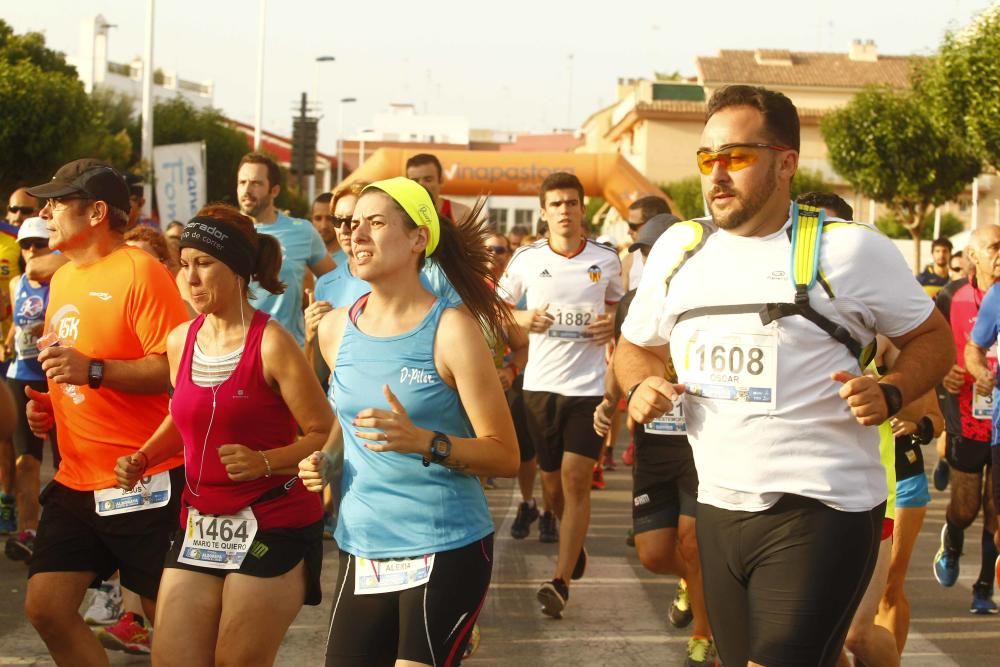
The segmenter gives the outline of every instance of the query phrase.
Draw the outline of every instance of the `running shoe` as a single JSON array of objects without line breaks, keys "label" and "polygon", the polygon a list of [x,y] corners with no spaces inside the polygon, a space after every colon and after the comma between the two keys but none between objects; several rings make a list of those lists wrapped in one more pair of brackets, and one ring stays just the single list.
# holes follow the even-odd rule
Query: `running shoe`
[{"label": "running shoe", "polygon": [[557,525],[557,520],[553,512],[543,512],[539,519],[539,541],[545,543],[555,543],[559,541],[559,533]]},{"label": "running shoe", "polygon": [[0,535],[15,534],[17,530],[16,513],[15,496],[0,493]]},{"label": "running shoe", "polygon": [[632,466],[634,461],[634,457],[635,445],[634,441],[630,441],[629,445],[623,454],[622,461],[624,465],[628,466]]},{"label": "running shoe", "polygon": [[959,561],[960,553],[946,545],[947,525],[942,527],[940,542],[940,547],[934,559],[933,566],[933,570],[935,578],[940,585],[947,587],[953,586],[957,581],[959,574]]},{"label": "running shoe", "polygon": [[586,549],[582,547],[572,573],[571,574],[571,580],[579,580],[585,573],[588,560],[588,555]]},{"label": "running shoe", "polygon": [[627,546],[631,547],[635,547],[635,533],[634,529],[630,528],[627,533],[626,542]]},{"label": "running shoe", "polygon": [[973,614],[998,614],[998,607],[993,598],[993,588],[991,584],[987,582],[978,582],[973,585],[972,590],[973,596],[969,611]]},{"label": "running shoe", "polygon": [[29,563],[33,554],[35,535],[35,531],[31,530],[20,531],[17,535],[9,537],[5,546],[5,553],[8,558],[14,561],[25,561],[25,563]]},{"label": "running shoe", "polygon": [[945,459],[939,459],[939,460],[932,474],[934,488],[940,491],[944,491],[948,486],[950,474],[950,467]]},{"label": "running shoe", "polygon": [[151,654],[151,629],[147,626],[144,618],[140,615],[133,612],[126,612],[121,617],[118,622],[113,625],[95,630],[95,634],[103,646],[109,650],[119,650],[131,654]]},{"label": "running shoe", "polygon": [[568,603],[569,593],[568,587],[562,579],[555,579],[544,583],[537,592],[537,599],[542,605],[542,613],[556,619],[562,618],[562,613]]},{"label": "running shoe", "polygon": [[513,539],[524,539],[530,532],[530,525],[539,518],[539,512],[533,498],[530,503],[522,501],[519,505],[516,516],[511,526],[510,532]]},{"label": "running shoe", "polygon": [[668,614],[668,619],[672,626],[676,628],[685,628],[692,622],[693,616],[688,595],[686,582],[683,578],[679,580],[675,593],[674,599]]},{"label": "running shoe", "polygon": [[599,462],[594,465],[592,476],[592,489],[597,490],[601,490],[605,488],[606,484],[604,477],[604,470]]},{"label": "running shoe", "polygon": [[84,621],[90,625],[112,625],[119,621],[122,614],[122,595],[120,586],[107,582],[102,582],[100,586],[94,593],[90,605],[84,614]]},{"label": "running shoe", "polygon": [[478,623],[474,623],[470,636],[462,657],[463,660],[470,658],[475,653],[479,646],[481,639],[481,632]]},{"label": "running shoe", "polygon": [[716,665],[716,653],[713,641],[709,638],[692,636],[688,641],[687,650],[687,656],[683,667],[706,667]]},{"label": "running shoe", "polygon": [[323,538],[326,540],[332,540],[335,532],[337,521],[337,515],[332,513],[324,513],[323,526]]}]

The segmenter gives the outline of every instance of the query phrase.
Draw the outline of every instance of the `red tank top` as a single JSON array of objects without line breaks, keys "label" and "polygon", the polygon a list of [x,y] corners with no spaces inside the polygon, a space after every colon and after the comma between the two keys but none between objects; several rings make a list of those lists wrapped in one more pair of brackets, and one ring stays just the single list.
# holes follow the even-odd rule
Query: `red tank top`
[{"label": "red tank top", "polygon": [[[964,352],[980,309],[985,294],[976,284],[974,278],[969,278],[966,283],[957,290],[952,297],[949,314],[953,337],[955,343],[957,364],[965,368]],[[990,443],[992,424],[990,419],[981,420],[974,417],[972,411],[974,384],[972,377],[967,372],[958,396],[963,438]]]},{"label": "red tank top", "polygon": [[454,220],[452,210],[452,203],[449,199],[442,198],[441,200],[442,202],[440,214],[448,218],[453,222],[458,223]]},{"label": "red tank top", "polygon": [[[213,388],[197,386],[191,379],[191,364],[196,337],[206,318],[199,316],[190,326],[177,375],[170,411],[174,422],[183,439],[187,482],[183,495],[180,526],[186,525],[187,507],[192,506],[206,514],[220,515],[236,513],[248,506],[252,508],[260,529],[304,527],[322,519],[322,505],[319,495],[307,491],[295,476],[276,475],[247,482],[236,482],[229,479],[216,451],[223,444],[241,444],[253,450],[264,451],[288,445],[298,436],[298,427],[286,403],[266,382],[261,357],[261,342],[269,316],[261,311],[255,311],[248,330],[243,354],[231,376],[217,388],[213,399]],[[258,499],[269,493],[269,499],[255,504]],[[288,491],[277,493],[282,486]]]}]

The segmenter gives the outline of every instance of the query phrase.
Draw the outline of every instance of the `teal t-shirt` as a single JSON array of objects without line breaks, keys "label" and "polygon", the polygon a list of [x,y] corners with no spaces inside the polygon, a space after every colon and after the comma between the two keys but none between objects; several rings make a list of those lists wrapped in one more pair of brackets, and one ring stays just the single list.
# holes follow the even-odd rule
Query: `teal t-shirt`
[{"label": "teal t-shirt", "polygon": [[302,286],[307,266],[317,263],[329,255],[321,237],[309,221],[293,218],[279,212],[273,224],[255,224],[257,231],[277,238],[282,247],[282,262],[279,279],[287,286],[283,295],[273,295],[265,290],[254,280],[250,286],[254,296],[250,302],[255,308],[268,313],[295,337],[301,347],[304,342],[304,322],[302,298]]}]

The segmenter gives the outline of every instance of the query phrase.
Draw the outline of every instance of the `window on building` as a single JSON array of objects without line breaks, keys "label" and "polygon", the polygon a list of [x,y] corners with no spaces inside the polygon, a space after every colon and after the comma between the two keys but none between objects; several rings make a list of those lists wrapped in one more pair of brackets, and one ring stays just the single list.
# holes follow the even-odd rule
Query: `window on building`
[{"label": "window on building", "polygon": [[506,209],[490,209],[488,216],[489,224],[495,228],[504,232],[507,230],[508,210]]},{"label": "window on building", "polygon": [[524,225],[530,227],[532,224],[536,215],[536,211],[532,209],[515,209],[514,224],[517,225]]}]

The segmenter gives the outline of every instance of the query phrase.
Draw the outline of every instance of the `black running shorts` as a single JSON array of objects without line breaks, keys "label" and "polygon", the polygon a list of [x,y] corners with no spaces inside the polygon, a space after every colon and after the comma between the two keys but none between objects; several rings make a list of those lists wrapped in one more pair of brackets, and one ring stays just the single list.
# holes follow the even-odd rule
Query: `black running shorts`
[{"label": "black running shorts", "polygon": [[323,558],[323,520],[301,528],[259,530],[255,536],[249,552],[238,570],[228,570],[192,565],[178,561],[183,540],[183,529],[174,532],[164,567],[192,571],[224,578],[230,574],[240,574],[262,578],[273,578],[289,572],[300,562],[304,561],[306,573],[306,590],[304,605],[317,605],[321,603],[322,597],[320,578]]},{"label": "black running shorts", "polygon": [[664,528],[677,528],[680,514],[691,517],[696,515],[698,480],[690,445],[685,436],[646,434],[642,426],[637,426],[635,437],[635,449],[633,473],[633,529],[636,534]]},{"label": "black running shorts", "polygon": [[[37,391],[48,392],[48,387],[46,381],[28,381],[7,379],[7,383],[15,402],[18,418],[13,437],[13,444],[16,459],[26,455],[32,456],[40,462],[43,460],[44,440],[34,435],[30,429],[25,414],[28,399],[25,393],[25,387],[29,386]],[[53,463],[54,467],[58,469],[59,461],[56,430],[54,427],[49,433],[48,437],[52,443]]]},{"label": "black running shorts", "polygon": [[595,460],[599,458],[603,445],[603,438],[594,431],[593,425],[594,411],[601,402],[603,397],[575,396],[565,396],[554,393],[523,390],[524,403],[528,426],[535,445],[539,468],[545,472],[560,471],[564,452],[570,452]]},{"label": "black running shorts", "polygon": [[156,599],[166,553],[170,545],[170,537],[178,526],[180,496],[184,487],[183,466],[170,470],[171,494],[169,503],[163,507],[106,517],[96,515],[93,493],[73,490],[53,480],[45,488],[39,497],[43,507],[36,538],[35,550],[29,565],[29,577],[42,572],[94,572],[98,580],[107,580],[118,569],[123,586],[148,599]]},{"label": "black running shorts", "polygon": [[841,512],[812,499],[786,493],[772,508],[758,512],[726,510],[699,503],[697,534],[708,613],[721,660],[725,665],[745,665],[749,661],[773,667],[831,667],[836,664],[850,623],[867,587],[876,563],[886,503],[864,512]]},{"label": "black running shorts", "polygon": [[948,463],[956,470],[971,474],[981,474],[985,468],[990,467],[992,462],[991,448],[989,442],[980,441],[968,439],[957,435],[949,434],[947,438],[946,454]]},{"label": "black running shorts", "polygon": [[532,460],[536,455],[534,443],[528,424],[524,405],[523,386],[523,375],[519,375],[514,381],[511,388],[506,394],[519,446],[520,462]]},{"label": "black running shorts", "polygon": [[391,667],[397,659],[433,665],[459,664],[483,604],[491,579],[493,552],[493,534],[465,546],[436,554],[430,580],[422,586],[391,593],[354,595],[355,557],[341,550],[339,578],[327,644],[326,667]]}]

